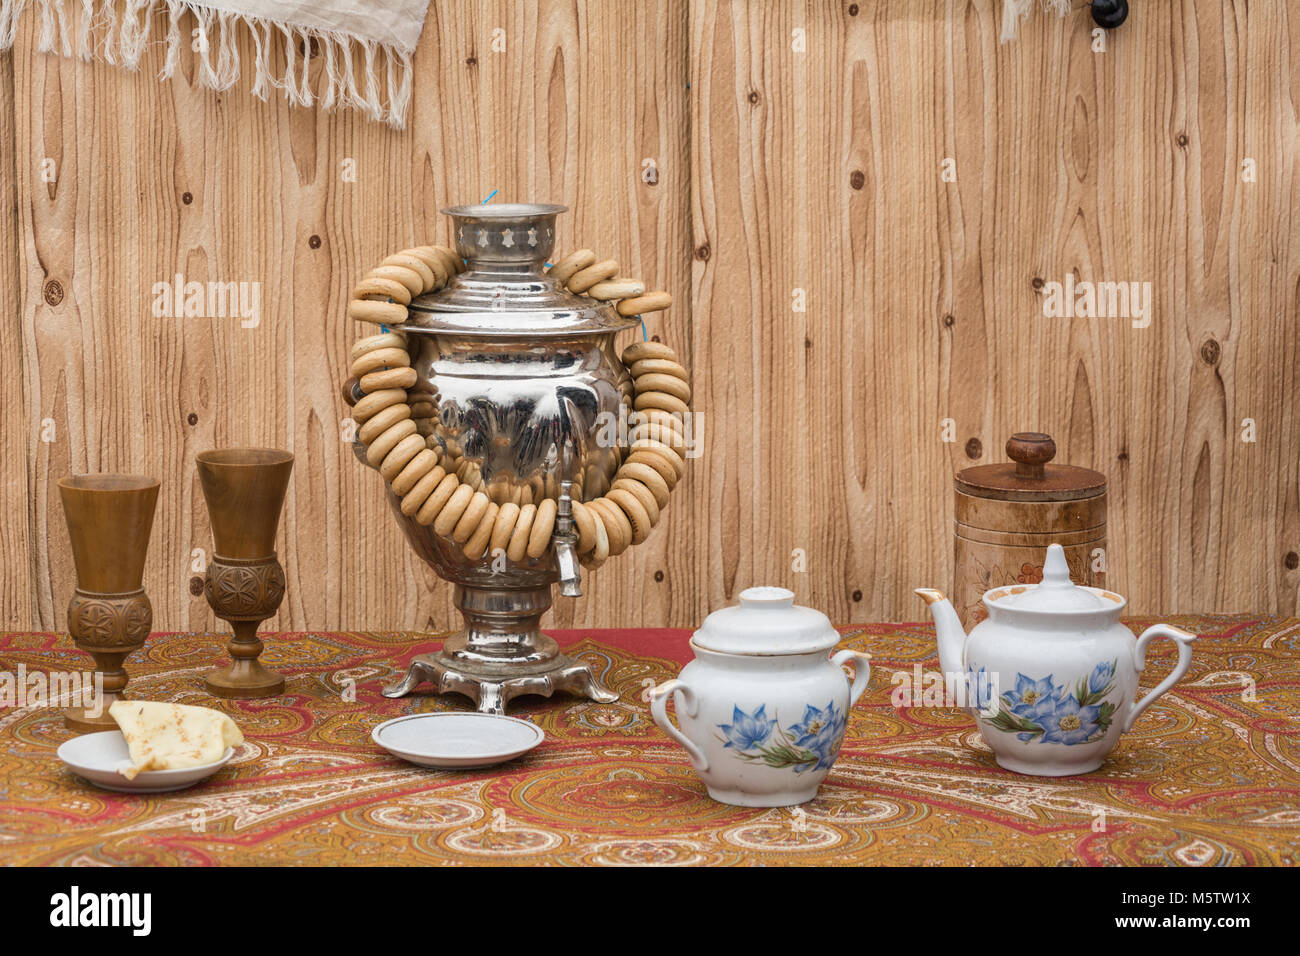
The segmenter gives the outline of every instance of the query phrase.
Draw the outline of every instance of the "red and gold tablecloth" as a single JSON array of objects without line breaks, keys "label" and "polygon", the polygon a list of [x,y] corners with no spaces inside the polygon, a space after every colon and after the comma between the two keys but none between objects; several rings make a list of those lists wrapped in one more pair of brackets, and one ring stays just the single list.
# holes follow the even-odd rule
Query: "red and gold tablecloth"
[{"label": "red and gold tablecloth", "polygon": [[[285,696],[257,701],[215,701],[201,691],[201,676],[221,652],[221,636],[157,634],[130,660],[131,696],[221,707],[237,719],[248,740],[241,754],[211,782],[174,794],[132,797],[99,790],[72,775],[55,757],[56,746],[70,736],[57,710],[0,709],[0,863],[13,864],[928,864],[1295,864],[1300,857],[1300,620],[1182,617],[1171,621],[1201,634],[1187,678],[1148,710],[1099,772],[1076,778],[1031,778],[999,770],[966,714],[950,709],[896,709],[889,700],[893,673],[937,664],[930,625],[890,624],[845,628],[845,643],[874,655],[871,686],[852,714],[843,751],[816,801],[796,809],[743,809],[711,802],[679,749],[651,723],[644,692],[689,660],[686,630],[557,632],[556,637],[622,696],[618,704],[602,705],[563,696],[517,700],[509,712],[538,722],[548,737],[537,750],[502,768],[438,772],[409,766],[373,746],[369,731],[381,721],[406,713],[469,707],[465,698],[417,695],[390,701],[378,693],[414,654],[438,646],[431,635],[316,632],[268,635],[265,661],[290,675]],[[80,670],[86,660],[63,634],[0,634],[0,670]],[[1144,688],[1168,671],[1172,647],[1152,648]]]}]

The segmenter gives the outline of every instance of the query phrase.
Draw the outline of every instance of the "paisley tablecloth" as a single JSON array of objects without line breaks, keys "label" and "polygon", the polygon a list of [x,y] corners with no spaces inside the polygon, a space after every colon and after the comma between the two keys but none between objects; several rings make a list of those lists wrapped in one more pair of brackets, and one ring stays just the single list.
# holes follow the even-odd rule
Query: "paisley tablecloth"
[{"label": "paisley tablecloth", "polygon": [[[1171,621],[1202,635],[1186,680],[1150,708],[1099,772],[1076,778],[1030,778],[1000,770],[965,713],[937,708],[896,709],[890,702],[892,674],[937,664],[930,625],[888,624],[844,628],[846,644],[874,655],[871,686],[851,715],[843,753],[815,802],[796,809],[743,809],[709,801],[683,755],[650,721],[644,691],[674,674],[689,656],[686,630],[557,632],[555,636],[621,694],[620,702],[604,706],[565,696],[516,700],[510,712],[538,722],[548,737],[536,751],[498,769],[437,772],[410,766],[374,747],[368,736],[378,722],[404,713],[469,707],[465,699],[423,695],[388,701],[378,693],[414,653],[437,647],[437,635],[311,632],[267,636],[266,662],[290,674],[285,696],[257,701],[214,701],[200,690],[201,676],[221,651],[220,635],[156,634],[130,661],[132,697],[218,706],[235,716],[249,741],[231,764],[209,783],[173,795],[131,796],[100,791],[69,773],[54,756],[57,745],[70,736],[55,709],[0,709],[0,864],[954,864],[1295,864],[1300,858],[1300,620],[1184,616]],[[78,669],[84,659],[64,634],[0,633],[0,670]],[[1153,647],[1143,687],[1152,686],[1172,664],[1173,646]]]}]

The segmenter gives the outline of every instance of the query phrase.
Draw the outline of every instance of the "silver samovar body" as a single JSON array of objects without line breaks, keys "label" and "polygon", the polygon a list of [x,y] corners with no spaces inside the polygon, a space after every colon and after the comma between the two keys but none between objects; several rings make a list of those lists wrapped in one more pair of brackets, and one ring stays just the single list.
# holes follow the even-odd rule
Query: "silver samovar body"
[{"label": "silver samovar body", "polygon": [[558,205],[502,204],[449,207],[456,253],[468,264],[445,288],[412,301],[404,331],[418,382],[408,391],[417,427],[445,469],[498,504],[536,505],[548,497],[559,505],[555,530],[544,553],[514,562],[500,548],[471,559],[454,539],[400,512],[400,499],[388,489],[389,503],[414,551],[455,588],[454,600],[466,624],[438,653],[416,656],[405,678],[383,690],[387,697],[403,696],[423,681],[475,698],[480,711],[500,713],[513,696],[568,690],[608,703],[617,699],[586,667],[561,653],[555,641],[540,630],[540,618],[552,606],[551,586],[559,581],[564,595],[581,595],[576,538],[569,502],[594,499],[607,490],[621,459],[616,437],[631,400],[633,383],[614,349],[615,334],[637,323],[608,305],[568,292],[546,276],[545,267],[554,249],[555,217],[566,209]]}]

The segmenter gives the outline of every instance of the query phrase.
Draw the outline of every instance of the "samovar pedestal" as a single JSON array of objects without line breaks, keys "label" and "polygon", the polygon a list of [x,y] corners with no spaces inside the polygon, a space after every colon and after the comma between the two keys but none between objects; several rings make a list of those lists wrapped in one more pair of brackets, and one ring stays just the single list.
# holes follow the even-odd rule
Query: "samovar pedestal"
[{"label": "samovar pedestal", "polygon": [[602,685],[589,666],[562,653],[556,641],[540,630],[540,619],[552,605],[551,584],[540,587],[517,589],[455,585],[454,601],[465,620],[465,629],[449,638],[439,653],[418,655],[412,660],[405,678],[383,688],[384,697],[403,697],[425,681],[435,686],[437,693],[457,692],[474,700],[479,712],[503,715],[507,703],[515,697],[533,694],[548,697],[559,689],[603,703],[617,702],[619,696]]}]

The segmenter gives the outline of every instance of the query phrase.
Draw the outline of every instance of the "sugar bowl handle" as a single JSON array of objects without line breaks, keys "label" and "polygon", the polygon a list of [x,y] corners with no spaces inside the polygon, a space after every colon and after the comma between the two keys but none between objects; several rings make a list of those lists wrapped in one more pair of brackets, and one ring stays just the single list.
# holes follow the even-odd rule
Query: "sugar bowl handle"
[{"label": "sugar bowl handle", "polygon": [[656,724],[670,737],[679,743],[686,751],[697,771],[705,772],[710,768],[704,752],[668,719],[667,704],[670,697],[675,698],[675,706],[679,712],[694,718],[698,710],[698,701],[691,688],[679,679],[672,679],[651,689],[651,714]]},{"label": "sugar bowl handle", "polygon": [[850,697],[848,706],[852,707],[866,690],[870,676],[870,654],[845,649],[835,653],[831,658],[831,662],[840,668],[847,662],[852,662],[854,673],[850,686]]},{"label": "sugar bowl handle", "polygon": [[1190,666],[1192,653],[1191,643],[1197,636],[1176,626],[1164,624],[1156,624],[1144,631],[1137,640],[1134,650],[1133,663],[1139,673],[1144,669],[1147,644],[1154,638],[1163,636],[1174,640],[1178,647],[1178,661],[1173,670],[1158,686],[1138,702],[1130,713],[1124,726],[1125,733],[1132,727],[1142,712],[1156,699],[1175,685],[1186,673]]}]

